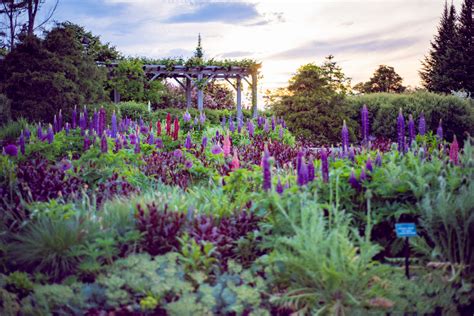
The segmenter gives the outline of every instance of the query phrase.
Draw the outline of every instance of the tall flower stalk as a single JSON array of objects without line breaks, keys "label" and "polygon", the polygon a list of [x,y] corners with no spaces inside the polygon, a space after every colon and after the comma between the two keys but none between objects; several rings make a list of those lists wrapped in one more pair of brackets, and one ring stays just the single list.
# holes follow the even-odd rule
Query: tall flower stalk
[{"label": "tall flower stalk", "polygon": [[361,111],[361,122],[362,128],[361,128],[363,144],[367,146],[368,145],[369,129],[369,113],[366,105],[364,104]]},{"label": "tall flower stalk", "polygon": [[329,180],[329,167],[327,151],[324,147],[321,152],[321,171],[323,182],[327,183]]},{"label": "tall flower stalk", "polygon": [[424,114],[425,113],[421,112],[419,120],[418,129],[418,131],[419,135],[424,136],[426,132],[426,123],[425,119]]},{"label": "tall flower stalk", "polygon": [[271,172],[270,159],[270,155],[267,147],[265,147],[262,159],[263,180],[263,190],[266,191],[270,191],[272,186],[271,181]]},{"label": "tall flower stalk", "polygon": [[402,153],[406,152],[405,151],[405,123],[404,118],[402,113],[402,109],[400,109],[399,114],[397,120],[397,125],[398,145],[398,151]]},{"label": "tall flower stalk", "polygon": [[415,124],[413,118],[413,117],[410,113],[409,117],[408,128],[409,138],[408,145],[410,149],[415,138]]},{"label": "tall flower stalk", "polygon": [[346,153],[349,147],[349,132],[346,123],[345,119],[343,122],[342,132],[341,130],[342,142],[342,146],[344,153]]}]

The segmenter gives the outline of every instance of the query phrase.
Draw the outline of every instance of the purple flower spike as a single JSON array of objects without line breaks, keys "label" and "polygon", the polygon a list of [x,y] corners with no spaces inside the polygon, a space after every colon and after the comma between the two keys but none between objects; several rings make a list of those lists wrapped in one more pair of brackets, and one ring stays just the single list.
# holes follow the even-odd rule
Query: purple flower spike
[{"label": "purple flower spike", "polygon": [[212,148],[211,150],[212,154],[217,155],[222,153],[223,151],[220,145],[218,144],[220,143],[215,143]]},{"label": "purple flower spike", "polygon": [[6,145],[3,149],[4,154],[7,155],[11,157],[17,157],[18,155],[18,150],[17,146],[13,144]]},{"label": "purple flower spike", "polygon": [[222,128],[224,129],[226,126],[226,117],[225,114],[222,118],[221,123]]},{"label": "purple flower spike", "polygon": [[355,152],[352,146],[351,145],[349,152],[349,159],[353,162],[355,162]]},{"label": "purple flower spike", "polygon": [[351,186],[352,187],[357,190],[361,189],[360,188],[360,186],[359,182],[355,176],[354,171],[352,168],[351,174],[348,181]]},{"label": "purple flower spike", "polygon": [[313,159],[310,159],[308,163],[308,182],[310,182],[314,181],[315,177],[315,168]]},{"label": "purple flower spike", "polygon": [[437,127],[437,132],[436,134],[439,141],[442,141],[443,139],[443,134],[442,121],[440,118],[438,129]]},{"label": "purple flower spike", "polygon": [[265,148],[262,159],[263,180],[263,190],[266,191],[270,191],[272,186],[271,181],[270,157],[270,156],[267,148],[265,146]]},{"label": "purple flower spike", "polygon": [[229,122],[229,129],[232,134],[235,130],[235,127],[234,122],[235,121],[231,120]]},{"label": "purple flower spike", "polygon": [[112,138],[116,138],[117,136],[118,129],[117,126],[117,118],[115,112],[116,111],[114,111],[111,117],[111,135]]},{"label": "purple flower spike", "polygon": [[253,123],[252,120],[249,120],[247,124],[247,128],[248,130],[249,136],[253,137],[254,135],[254,130],[255,128]]},{"label": "purple flower spike", "polygon": [[65,126],[65,133],[67,137],[69,134],[70,128],[69,123],[66,123]]},{"label": "purple flower spike", "polygon": [[410,148],[415,138],[415,124],[413,118],[413,117],[410,113],[409,117],[408,128],[409,136],[409,140],[408,145]]},{"label": "purple flower spike", "polygon": [[84,142],[83,147],[84,151],[87,151],[90,147],[91,142],[87,133],[86,134],[84,137]]},{"label": "purple flower spike", "polygon": [[424,136],[426,132],[426,123],[425,119],[424,114],[425,113],[421,112],[419,120],[419,127],[418,125],[419,134],[422,136]]},{"label": "purple flower spike", "polygon": [[280,195],[282,195],[284,191],[283,185],[282,185],[280,177],[278,177],[278,180],[276,188],[276,192]]},{"label": "purple flower spike", "polygon": [[304,160],[302,157],[300,165],[297,171],[297,182],[298,186],[305,186],[308,181],[308,168]]},{"label": "purple flower spike", "polygon": [[25,153],[25,137],[23,131],[22,131],[20,135],[19,141],[20,149],[20,150],[23,156]]},{"label": "purple flower spike", "polygon": [[190,122],[191,118],[191,116],[189,112],[187,111],[186,111],[183,116],[183,121],[186,123]]},{"label": "purple flower spike", "polygon": [[140,141],[139,137],[138,139],[137,137],[137,142],[135,144],[134,153],[137,154],[141,152]]},{"label": "purple flower spike", "polygon": [[197,117],[195,117],[194,120],[194,125],[198,125],[199,121]]},{"label": "purple flower spike", "polygon": [[268,121],[269,120],[265,119],[264,127],[263,129],[265,133],[268,133],[269,131],[269,126]]},{"label": "purple flower spike", "polygon": [[283,128],[279,128],[279,138],[282,139],[283,139]]},{"label": "purple flower spike", "polygon": [[399,114],[397,120],[398,141],[398,151],[402,153],[406,152],[405,151],[405,123],[404,118],[402,112],[402,111],[400,108]]},{"label": "purple flower spike", "polygon": [[157,138],[155,141],[155,146],[160,149],[162,149],[164,147],[163,142],[161,138]]},{"label": "purple flower spike", "polygon": [[368,144],[369,132],[369,113],[366,105],[364,105],[361,111],[361,119],[362,131],[361,129],[362,134],[363,144],[366,145]]},{"label": "purple flower spike", "polygon": [[148,136],[147,142],[149,145],[153,145],[155,141],[154,139],[154,135],[152,131]]},{"label": "purple flower spike", "polygon": [[50,123],[48,128],[47,135],[47,139],[49,144],[51,144],[54,140],[54,135],[53,128]]},{"label": "purple flower spike", "polygon": [[192,143],[190,134],[188,133],[186,138],[185,143],[184,145],[186,149],[190,149],[192,147]]},{"label": "purple flower spike", "polygon": [[380,152],[377,152],[376,160],[375,161],[375,165],[378,167],[382,166],[382,158],[380,154]]},{"label": "purple flower spike", "polygon": [[201,146],[201,147],[203,151],[207,146],[208,138],[205,136],[204,135],[202,139]]},{"label": "purple flower spike", "polygon": [[201,112],[200,114],[199,121],[201,125],[205,125],[204,124],[206,120],[206,116],[204,112]]},{"label": "purple flower spike", "polygon": [[373,171],[372,161],[371,160],[369,156],[366,162],[366,169],[371,172]]},{"label": "purple flower spike", "polygon": [[272,116],[271,123],[272,130],[274,131],[276,127],[275,118],[276,117]]},{"label": "purple flower spike", "polygon": [[120,136],[118,137],[116,137],[115,140],[115,152],[117,152],[121,150],[122,148],[122,141]]},{"label": "purple flower spike", "polygon": [[54,133],[58,132],[58,124],[56,115],[54,115],[53,122],[53,131]]},{"label": "purple flower spike", "polygon": [[41,140],[42,138],[43,140],[43,136],[41,123],[38,123],[37,132],[37,138]]},{"label": "purple flower spike", "polygon": [[107,153],[108,149],[108,147],[107,138],[105,133],[106,132],[102,133],[101,140],[101,146],[100,144],[101,152],[103,153]]},{"label": "purple flower spike", "polygon": [[76,127],[77,114],[77,110],[76,106],[75,106],[72,112],[72,129],[75,129]]},{"label": "purple flower spike", "polygon": [[349,147],[349,132],[346,123],[345,119],[343,122],[342,132],[341,130],[342,140],[342,142],[343,152],[346,153]]},{"label": "purple flower spike", "polygon": [[25,137],[26,141],[29,141],[30,137],[31,137],[31,133],[29,129],[27,128],[29,127],[25,127],[24,132]]},{"label": "purple flower spike", "polygon": [[58,132],[62,130],[63,125],[62,110],[59,110],[58,121],[58,130],[57,130]]},{"label": "purple flower spike", "polygon": [[325,148],[323,148],[321,152],[321,170],[323,182],[327,183],[329,180],[329,169],[327,152]]}]

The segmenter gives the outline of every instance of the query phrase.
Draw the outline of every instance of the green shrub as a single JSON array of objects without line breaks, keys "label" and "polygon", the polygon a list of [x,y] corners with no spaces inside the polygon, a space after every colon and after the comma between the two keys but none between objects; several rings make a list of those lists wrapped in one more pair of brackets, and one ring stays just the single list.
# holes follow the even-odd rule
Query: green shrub
[{"label": "green shrub", "polygon": [[10,101],[4,94],[0,94],[0,125],[2,125],[4,124],[11,119],[11,106]]},{"label": "green shrub", "polygon": [[436,132],[440,119],[442,119],[445,138],[451,141],[454,133],[461,142],[466,137],[465,132],[474,133],[474,101],[450,95],[447,96],[428,92],[417,92],[413,93],[396,94],[384,93],[376,93],[357,96],[351,96],[346,99],[346,104],[351,114],[351,119],[356,122],[360,122],[360,110],[365,103],[369,109],[370,130],[370,134],[376,136],[381,136],[396,140],[397,134],[397,116],[401,107],[407,122],[408,120],[408,115],[412,113],[418,127],[418,119],[421,112],[424,112],[427,131],[430,130]]},{"label": "green shrub", "polygon": [[121,115],[121,117],[125,118],[126,117],[137,121],[141,118],[140,117],[144,120],[148,120],[150,115],[150,112],[148,112],[147,104],[131,101],[127,102],[122,102],[116,105],[119,110]]},{"label": "green shrub", "polygon": [[18,139],[23,129],[28,126],[27,121],[24,119],[20,119],[17,121],[11,121],[7,123],[6,123],[0,127],[0,145],[9,143],[14,142]]}]

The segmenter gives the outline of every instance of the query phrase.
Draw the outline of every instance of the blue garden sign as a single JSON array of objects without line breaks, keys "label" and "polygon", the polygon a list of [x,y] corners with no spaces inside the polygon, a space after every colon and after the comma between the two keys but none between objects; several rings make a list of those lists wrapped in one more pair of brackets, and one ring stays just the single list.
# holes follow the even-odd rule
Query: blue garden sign
[{"label": "blue garden sign", "polygon": [[398,223],[396,224],[395,225],[396,233],[397,237],[401,238],[402,237],[416,237],[417,235],[416,231],[416,227],[415,223]]}]

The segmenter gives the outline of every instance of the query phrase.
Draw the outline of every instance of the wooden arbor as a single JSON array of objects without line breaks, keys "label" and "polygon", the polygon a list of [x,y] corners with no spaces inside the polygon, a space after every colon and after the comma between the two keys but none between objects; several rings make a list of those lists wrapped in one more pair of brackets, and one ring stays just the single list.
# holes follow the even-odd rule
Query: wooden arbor
[{"label": "wooden arbor", "polygon": [[[237,118],[242,120],[242,80],[246,81],[252,89],[252,106],[253,116],[257,117],[257,71],[242,67],[232,66],[227,67],[221,66],[187,66],[177,65],[173,66],[157,65],[144,65],[143,68],[146,74],[152,81],[158,78],[172,78],[185,90],[186,96],[186,105],[189,110],[191,107],[191,92],[193,88],[197,88],[197,107],[200,112],[203,111],[203,107],[204,87],[212,80],[223,79],[230,83],[236,91]],[[249,82],[248,77],[251,78]]]},{"label": "wooden arbor", "polygon": [[[252,94],[252,113],[255,118],[257,115],[257,80],[258,68],[243,67],[237,66],[195,66],[175,65],[171,66],[163,65],[147,64],[143,66],[144,73],[150,81],[160,78],[161,79],[172,78],[185,90],[186,96],[186,105],[189,110],[191,107],[191,92],[193,88],[197,88],[197,107],[200,112],[203,111],[204,87],[212,80],[223,79],[230,83],[236,91],[236,95],[237,115],[238,119],[242,119],[242,80],[248,83],[251,88]],[[116,67],[119,63],[96,63],[100,66],[110,68]],[[114,90],[114,102],[120,102],[120,96],[116,90]]]}]

